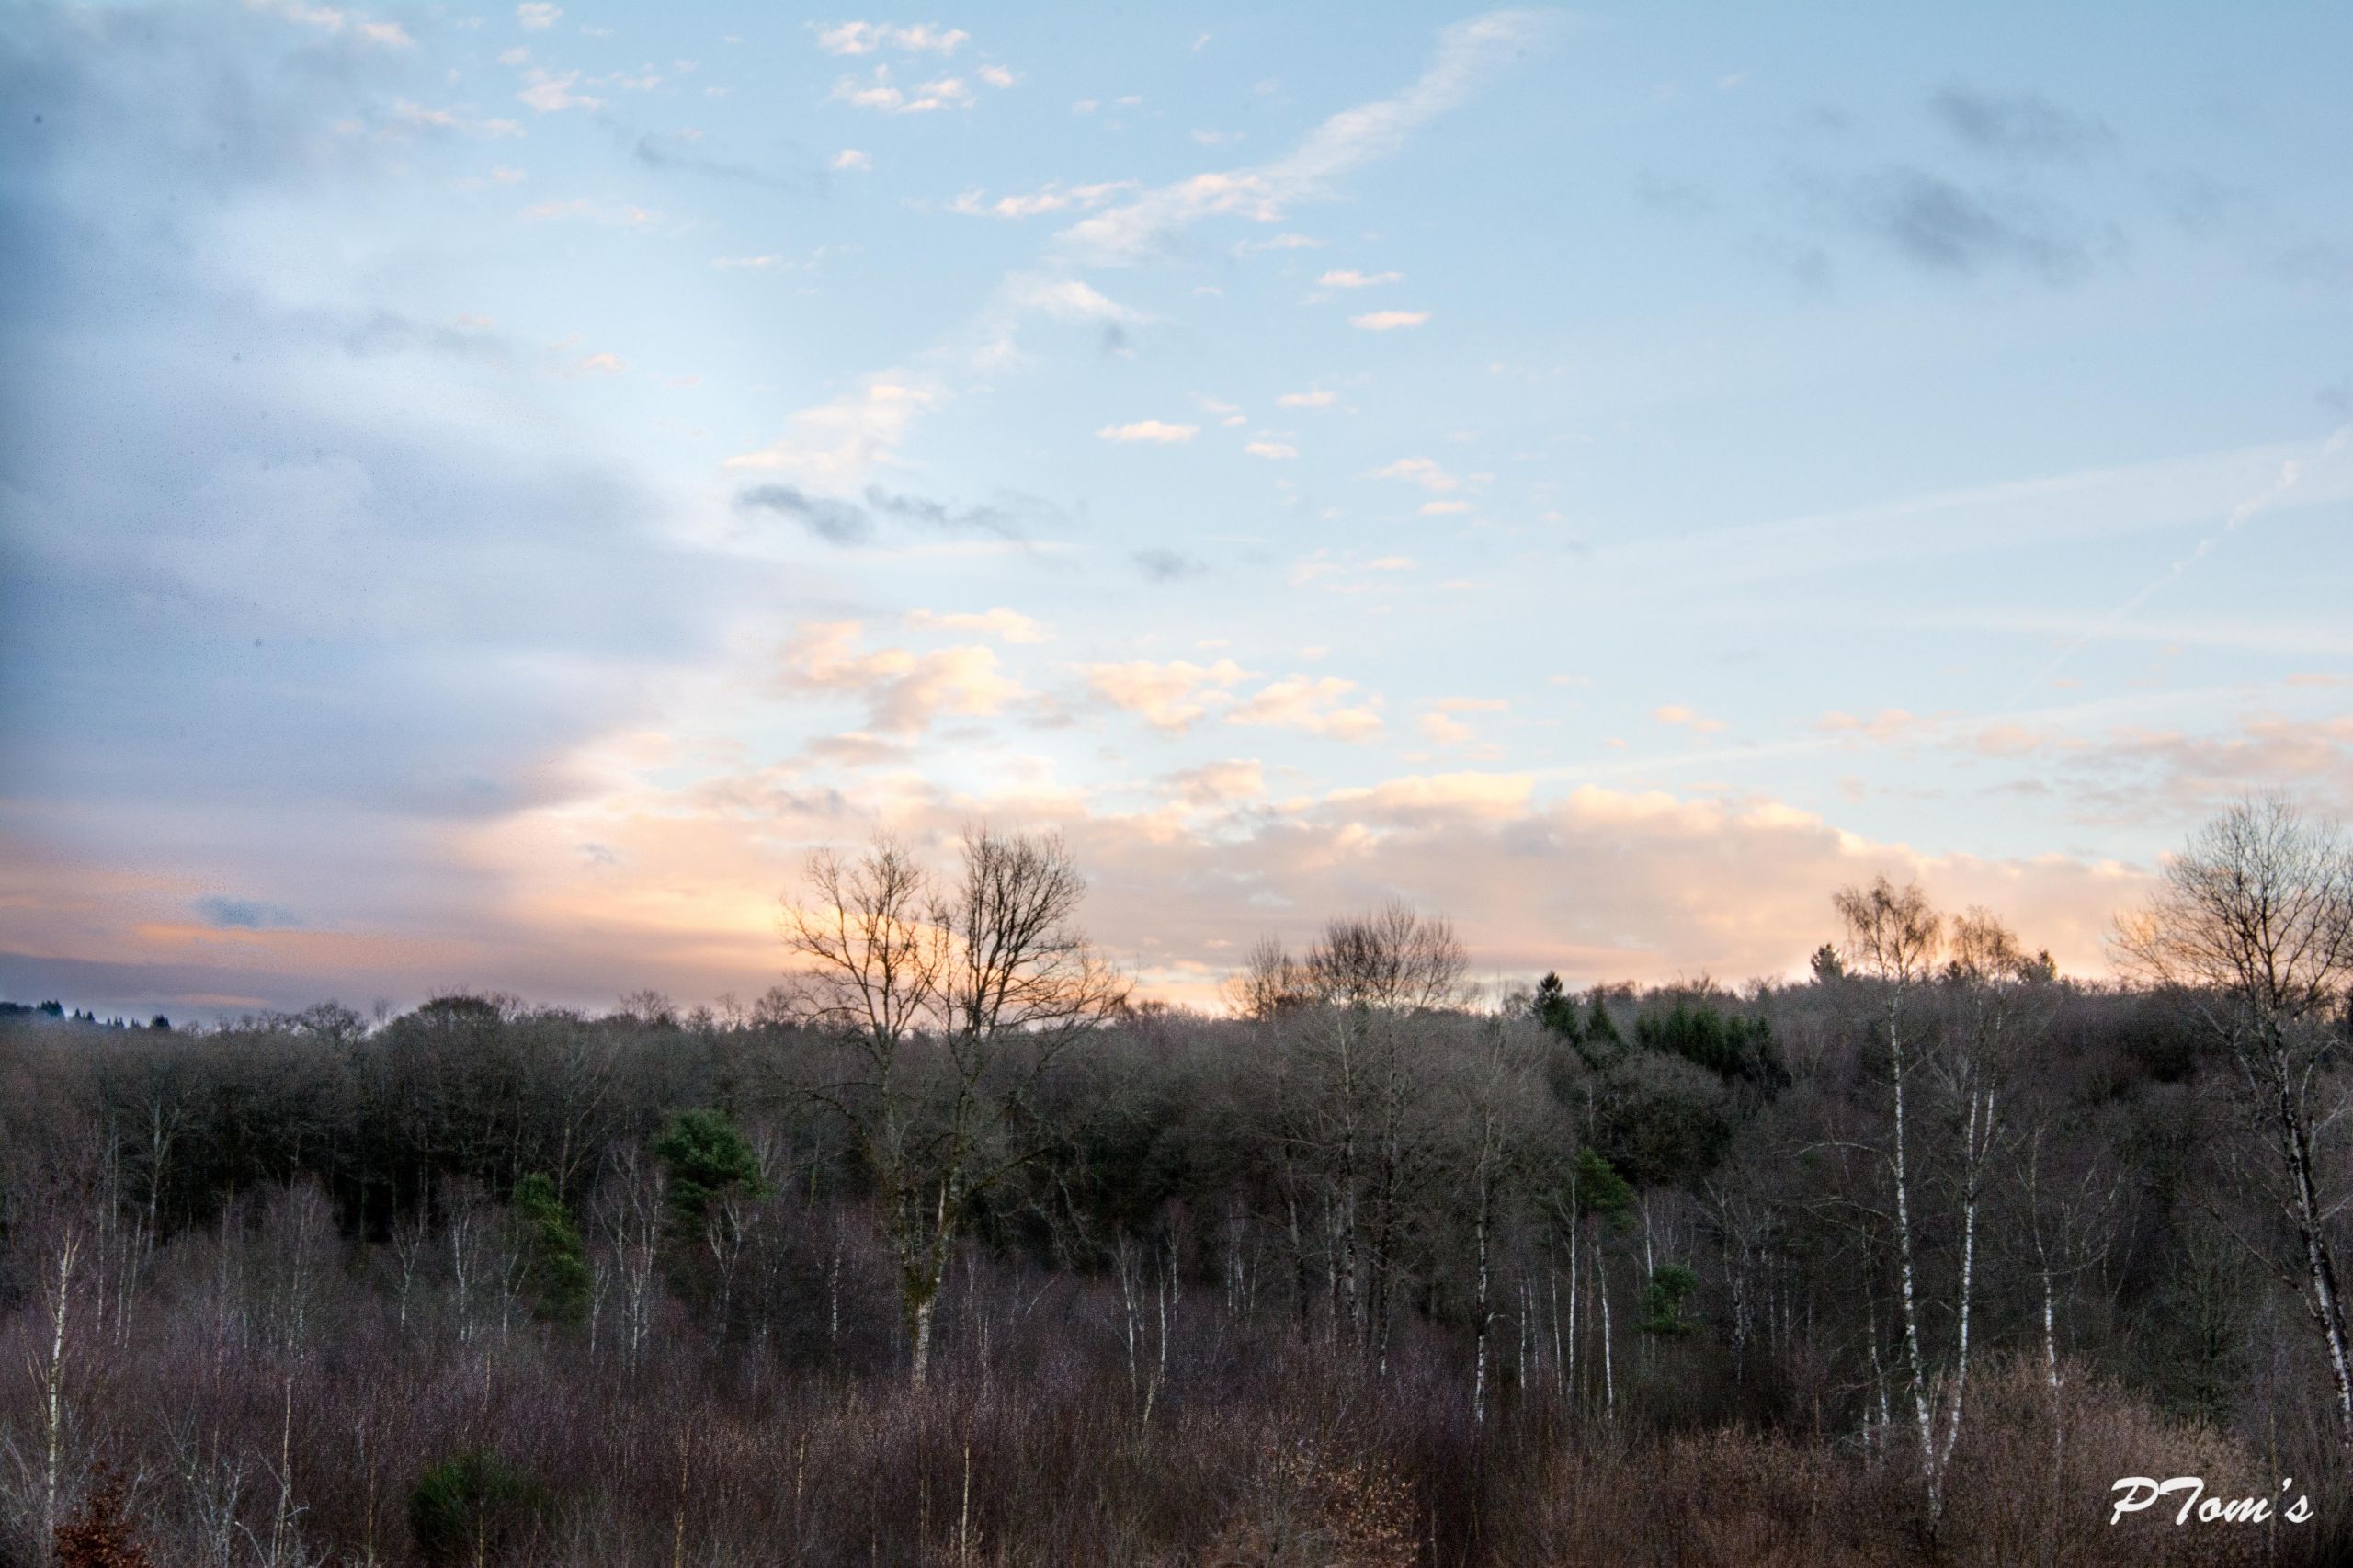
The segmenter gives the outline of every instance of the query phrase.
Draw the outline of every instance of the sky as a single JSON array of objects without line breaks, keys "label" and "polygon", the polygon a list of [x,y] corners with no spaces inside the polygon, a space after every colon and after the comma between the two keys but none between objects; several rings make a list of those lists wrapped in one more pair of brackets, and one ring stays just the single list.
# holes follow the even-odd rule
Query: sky
[{"label": "sky", "polygon": [[2353,14],[2337,6],[1639,6],[1450,12],[1425,6],[989,7],[856,14],[746,4],[28,4],[0,21],[0,997],[185,1017],[490,989],[591,1008],[639,989],[749,1001],[782,976],[777,915],[812,849],[894,832],[944,869],[967,825],[1060,829],[1090,879],[1086,929],[1153,995],[1202,1006],[1249,944],[1397,896],[1455,921],[1484,981],[1722,980],[1802,973],[1842,885],[1887,873],[1950,909],[1986,905],[2075,974],[2109,974],[2104,934],[2190,828],[2240,791],[2276,787],[2322,814],[2353,807]]}]

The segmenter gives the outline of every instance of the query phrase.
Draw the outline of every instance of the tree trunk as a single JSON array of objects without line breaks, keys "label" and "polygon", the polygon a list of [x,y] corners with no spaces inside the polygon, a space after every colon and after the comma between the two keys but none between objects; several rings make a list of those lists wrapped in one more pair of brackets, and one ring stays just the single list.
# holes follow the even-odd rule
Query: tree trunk
[{"label": "tree trunk", "polygon": [[1905,1062],[1897,1006],[1891,1003],[1887,1018],[1893,1093],[1893,1120],[1892,1158],[1899,1259],[1900,1302],[1908,1375],[1920,1449],[1920,1464],[1932,1519],[1940,1513],[1940,1497],[1933,1426],[1918,1321],[1915,1279],[1915,1252],[1906,1159]]},{"label": "tree trunk", "polygon": [[2324,1230],[2325,1210],[2317,1192],[2307,1131],[2295,1111],[2290,1094],[2289,1071],[2283,1051],[2278,1062],[2279,1102],[2282,1150],[2291,1189],[2294,1219],[2305,1256],[2308,1304],[2326,1344],[2334,1384],[2340,1442],[2347,1468],[2353,1470],[2353,1351],[2348,1350],[2346,1313],[2337,1280],[2335,1258]]}]

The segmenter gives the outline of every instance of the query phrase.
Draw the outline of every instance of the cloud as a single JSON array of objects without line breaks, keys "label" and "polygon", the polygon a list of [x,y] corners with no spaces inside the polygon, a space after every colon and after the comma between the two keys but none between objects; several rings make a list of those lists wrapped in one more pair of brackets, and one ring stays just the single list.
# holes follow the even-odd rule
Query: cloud
[{"label": "cloud", "polygon": [[1654,720],[1666,725],[1686,727],[1699,733],[1714,733],[1723,731],[1727,726],[1724,721],[1702,715],[1687,706],[1679,704],[1669,704],[1654,708],[1650,715]]},{"label": "cloud", "polygon": [[938,614],[921,608],[907,614],[906,624],[923,630],[978,631],[993,635],[1008,643],[1040,643],[1051,640],[1052,634],[1046,627],[1030,617],[1003,607],[983,612]]},{"label": "cloud", "polygon": [[889,461],[917,416],[943,403],[946,394],[935,381],[887,371],[870,376],[857,388],[827,403],[799,410],[788,418],[786,429],[770,446],[726,460],[729,469],[783,472],[824,491],[839,492],[861,483],[872,467]]},{"label": "cloud", "polygon": [[1397,460],[1373,472],[1371,477],[1396,480],[1413,483],[1433,492],[1444,493],[1459,489],[1461,482],[1435,460],[1422,456]]},{"label": "cloud", "polygon": [[1073,258],[1102,265],[1131,265],[1166,246],[1178,232],[1205,218],[1232,217],[1265,223],[1279,222],[1294,204],[1326,198],[1339,176],[1399,149],[1415,130],[1461,103],[1483,79],[1510,57],[1529,50],[1545,31],[1545,19],[1536,12],[1504,9],[1455,24],[1440,33],[1437,56],[1417,80],[1399,94],[1335,113],[1313,130],[1291,152],[1269,163],[1227,171],[1200,174],[1150,190],[1120,207],[1081,221],[1062,234],[1063,248]]},{"label": "cloud", "polygon": [[1091,665],[1085,667],[1088,688],[1095,698],[1122,710],[1136,714],[1155,729],[1180,733],[1216,709],[1233,702],[1231,688],[1251,674],[1228,657],[1206,665],[1182,660],[1159,663],[1149,661]]},{"label": "cloud", "polygon": [[1135,552],[1131,559],[1149,582],[1167,583],[1207,574],[1208,566],[1197,558],[1166,548],[1151,548]]},{"label": "cloud", "polygon": [[953,54],[969,40],[969,33],[931,23],[904,24],[850,21],[839,23],[810,23],[819,49],[827,53],[841,56],[861,56],[887,50],[905,53]]},{"label": "cloud", "polygon": [[958,509],[924,498],[891,493],[877,485],[867,486],[861,502],[810,493],[790,484],[768,483],[746,487],[734,498],[737,509],[772,512],[792,518],[819,537],[837,545],[860,546],[878,542],[884,523],[901,523],[939,532],[982,532],[1010,539],[1018,536],[1015,517],[1002,507],[982,506]]},{"label": "cloud", "polygon": [[1199,433],[1199,426],[1146,419],[1121,425],[1107,425],[1097,432],[1097,438],[1120,443],[1179,444],[1191,441]]},{"label": "cloud", "polygon": [[191,906],[206,924],[219,929],[247,930],[294,929],[304,924],[295,913],[278,905],[254,900],[209,894],[193,900]]},{"label": "cloud", "polygon": [[564,13],[560,6],[542,0],[527,0],[527,3],[517,5],[516,15],[517,25],[525,30],[545,30],[552,28]]},{"label": "cloud", "polygon": [[846,76],[837,81],[831,97],[852,106],[890,114],[917,114],[971,108],[977,98],[968,84],[959,77],[943,76],[905,88],[897,85],[888,65],[877,65],[866,79]]},{"label": "cloud", "polygon": [[1470,501],[1459,500],[1435,500],[1424,503],[1416,509],[1419,516],[1445,516],[1468,514],[1472,508]]},{"label": "cloud", "polygon": [[1057,278],[1036,274],[1016,274],[1006,279],[1001,296],[1014,309],[1030,311],[1062,321],[1103,324],[1136,324],[1149,319],[1142,312],[1117,302],[1086,282],[1074,278]]},{"label": "cloud", "polygon": [[609,227],[644,230],[661,222],[663,214],[622,201],[585,198],[538,202],[523,210],[522,217],[532,222],[577,219]]},{"label": "cloud", "polygon": [[2000,95],[1980,92],[1957,85],[1941,89],[1929,101],[1930,109],[1950,132],[1972,150],[2002,159],[2020,161],[2060,161],[2079,159],[2108,145],[2113,138],[2105,124],[2070,113],[2036,94]]},{"label": "cloud", "polygon": [[1296,233],[1287,233],[1264,240],[1246,240],[1237,243],[1233,248],[1236,255],[1245,256],[1262,253],[1322,248],[1328,241]]},{"label": "cloud", "polygon": [[835,154],[827,165],[836,172],[870,172],[874,166],[871,155],[864,151],[845,148]]},{"label": "cloud", "polygon": [[1018,78],[1011,70],[998,64],[986,64],[980,67],[975,74],[986,85],[1001,89],[1007,89],[1016,85]]},{"label": "cloud", "polygon": [[400,23],[369,20],[365,15],[331,6],[306,4],[300,0],[247,0],[252,8],[313,28],[331,37],[340,37],[348,32],[353,38],[369,44],[390,49],[414,48],[414,39]]},{"label": "cloud", "polygon": [[[1438,699],[1428,705],[1430,710],[1420,715],[1415,722],[1425,737],[1442,747],[1474,746],[1479,740],[1476,731],[1454,716],[1466,713],[1499,713],[1508,711],[1509,704],[1505,699],[1455,697]],[[1474,755],[1482,756],[1499,755],[1499,747],[1478,745]]]},{"label": "cloud", "polygon": [[1996,267],[2015,267],[2053,283],[2071,282],[2121,243],[2110,236],[2096,244],[2073,219],[2021,195],[1970,190],[1940,176],[1909,166],[1891,165],[1856,176],[1831,189],[1831,199],[1848,223],[1924,270],[1972,277]]},{"label": "cloud", "polygon": [[517,95],[519,100],[540,113],[552,113],[574,108],[594,109],[605,108],[605,100],[574,91],[581,79],[581,73],[575,70],[557,74],[535,66],[526,74],[526,86]]},{"label": "cloud", "polygon": [[[415,321],[364,302],[381,253],[359,229],[336,228],[328,208],[396,215],[425,189],[414,149],[336,130],[392,99],[416,70],[347,25],[340,39],[242,7],[20,7],[0,27],[0,100],[35,105],[0,132],[10,377],[40,386],[38,401],[12,400],[0,575],[0,732],[9,735],[0,860],[24,866],[26,841],[53,839],[68,809],[102,856],[85,886],[104,886],[107,864],[140,867],[107,919],[128,922],[79,950],[93,961],[134,926],[173,960],[219,960],[215,988],[266,949],[306,986],[348,972],[367,928],[388,960],[490,926],[482,886],[445,856],[471,824],[566,796],[560,763],[607,729],[642,723],[650,693],[712,655],[719,627],[781,591],[762,563],[722,562],[676,548],[673,506],[627,449],[551,438],[570,418],[575,390],[517,372],[516,347],[493,330]],[[306,233],[323,223],[350,241],[350,291],[290,289],[286,252],[238,243],[258,209]],[[268,874],[301,926],[202,925],[189,901],[200,893],[254,904],[236,891]],[[481,304],[468,274],[423,274],[449,303]],[[29,939],[19,914],[0,917],[0,947]],[[79,918],[71,892],[44,915],[63,930]],[[546,369],[587,351],[575,346],[522,367]],[[186,774],[160,785],[154,758],[168,755]]]},{"label": "cloud", "polygon": [[854,621],[810,623],[787,646],[780,656],[779,689],[790,692],[855,697],[868,704],[870,729],[904,736],[921,732],[941,716],[991,717],[1025,694],[1018,683],[1000,674],[996,653],[983,645],[956,646],[919,654],[893,647],[861,653],[862,626]]},{"label": "cloud", "polygon": [[1197,809],[1226,808],[1263,799],[1267,791],[1263,765],[1256,759],[1223,759],[1168,775],[1163,782],[1168,792],[1183,804]]},{"label": "cloud", "polygon": [[770,510],[794,518],[820,538],[839,545],[862,545],[873,542],[876,528],[870,512],[855,503],[808,494],[794,485],[766,484],[747,488],[738,493],[735,504],[739,508]]},{"label": "cloud", "polygon": [[1391,310],[1355,315],[1348,318],[1350,325],[1360,330],[1384,332],[1418,327],[1427,322],[1430,312]]},{"label": "cloud", "polygon": [[[1396,896],[1452,918],[1478,971],[1523,981],[1555,968],[1571,982],[1802,976],[1811,950],[1836,935],[1831,892],[1879,874],[1920,882],[1938,908],[1992,907],[2071,973],[2104,974],[2106,929],[2150,885],[2143,870],[2066,856],[1998,859],[1927,853],[1873,840],[1768,797],[1704,799],[1586,786],[1544,793],[1525,774],[1470,770],[1411,775],[1269,802],[1261,765],[1241,758],[1204,764],[1160,780],[1165,806],[1131,813],[1096,810],[1068,792],[972,795],[889,777],[869,780],[856,800],[756,773],[659,784],[634,778],[608,794],[517,817],[482,839],[481,864],[512,891],[508,923],[467,956],[379,938],[289,961],[306,932],[241,934],[260,958],[232,968],[126,932],[107,937],[108,965],[0,956],[0,985],[91,997],[133,996],[180,1017],[178,997],[210,991],[297,1006],[333,993],[420,999],[453,971],[493,975],[551,1002],[606,1003],[620,973],[684,996],[755,994],[774,977],[773,899],[811,846],[853,843],[879,825],[917,843],[947,841],[977,812],[1012,826],[1061,828],[1089,878],[1088,929],[1113,950],[1140,955],[1150,994],[1215,1007],[1217,980],[1257,935],[1305,941],[1325,918]],[[850,754],[891,744],[854,733],[824,741]],[[584,837],[610,848],[618,864],[593,864],[577,852]]]},{"label": "cloud", "polygon": [[783,175],[768,172],[743,163],[715,157],[699,150],[700,133],[684,131],[665,135],[641,133],[631,145],[631,156],[640,165],[661,171],[688,173],[781,189],[811,189],[817,184],[814,174]]},{"label": "cloud", "polygon": [[1347,289],[1358,289],[1403,282],[1404,273],[1394,270],[1370,274],[1352,269],[1336,269],[1324,272],[1316,280],[1319,286]]},{"label": "cloud", "polygon": [[1247,454],[1268,460],[1283,460],[1295,459],[1299,454],[1296,447],[1287,443],[1266,440],[1256,440],[1245,444],[1242,449]]},{"label": "cloud", "polygon": [[1308,392],[1286,393],[1278,396],[1276,403],[1279,407],[1322,409],[1330,407],[1336,402],[1336,394],[1330,390],[1315,389]]},{"label": "cloud", "polygon": [[525,134],[523,127],[515,120],[504,119],[481,119],[454,109],[436,109],[403,97],[394,97],[390,117],[401,124],[420,129],[453,131],[468,136],[492,140],[518,137]]},{"label": "cloud", "polygon": [[1826,712],[1813,727],[1822,733],[1854,737],[1880,744],[1898,742],[1916,737],[1933,722],[1902,709],[1887,708],[1867,720],[1837,710]]},{"label": "cloud", "polygon": [[1051,183],[1032,192],[1007,194],[991,201],[979,189],[961,193],[949,202],[949,210],[964,215],[1017,219],[1074,210],[1085,210],[1101,207],[1125,192],[1137,188],[1137,181],[1122,180],[1068,187]]},{"label": "cloud", "polygon": [[1354,742],[1372,739],[1382,728],[1378,697],[1352,704],[1347,699],[1358,689],[1356,682],[1336,677],[1293,676],[1266,685],[1224,717],[1226,723],[1294,729],[1321,736]]}]

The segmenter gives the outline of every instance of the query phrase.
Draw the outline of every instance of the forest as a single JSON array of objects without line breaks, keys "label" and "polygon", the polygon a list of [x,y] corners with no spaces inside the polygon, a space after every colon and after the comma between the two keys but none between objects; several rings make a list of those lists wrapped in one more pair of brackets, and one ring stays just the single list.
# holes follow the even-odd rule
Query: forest
[{"label": "forest", "polygon": [[872,845],[813,858],[780,915],[779,986],[755,1004],[681,1007],[645,993],[600,1016],[466,994],[371,1017],[335,1004],[201,1027],[110,1028],[52,1009],[0,1017],[0,1563],[313,1564],[1430,1564],[2322,1563],[2353,1557],[2353,1398],[2342,1290],[2353,864],[2335,829],[2263,796],[2201,828],[2116,926],[2114,978],[2066,976],[1999,916],[1881,880],[1823,892],[1821,945],[1805,980],[1639,987],[1536,975],[1507,995],[1474,994],[1466,949],[1443,916],[1392,902],[1253,949],[1216,1015],[1144,1002],[1082,933],[1085,871],[1053,836],[974,827],[961,846]]}]

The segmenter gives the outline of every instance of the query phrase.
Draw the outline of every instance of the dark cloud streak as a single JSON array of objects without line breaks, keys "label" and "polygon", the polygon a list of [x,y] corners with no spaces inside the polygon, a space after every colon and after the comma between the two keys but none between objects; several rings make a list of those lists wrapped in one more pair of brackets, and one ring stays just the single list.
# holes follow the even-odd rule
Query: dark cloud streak
[{"label": "dark cloud streak", "polygon": [[1938,92],[1929,101],[1930,111],[1961,142],[1979,153],[2004,160],[2029,162],[2075,161],[2109,146],[2113,139],[2104,123],[2070,113],[2036,94],[2000,95],[1980,92],[1956,84]]},{"label": "dark cloud streak", "polygon": [[1023,537],[1014,514],[1002,506],[980,506],[958,509],[927,498],[890,493],[876,485],[868,486],[861,502],[813,494],[795,485],[770,483],[748,487],[738,494],[734,502],[739,510],[770,512],[791,518],[823,540],[843,547],[863,547],[880,542],[885,521],[941,533],[983,533],[1012,540]]}]

